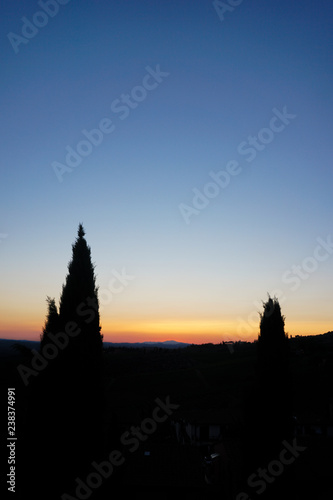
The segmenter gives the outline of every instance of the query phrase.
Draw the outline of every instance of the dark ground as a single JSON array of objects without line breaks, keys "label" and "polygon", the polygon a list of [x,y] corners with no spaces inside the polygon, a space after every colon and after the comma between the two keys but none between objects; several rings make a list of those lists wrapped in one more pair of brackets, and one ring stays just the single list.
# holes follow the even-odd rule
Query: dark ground
[{"label": "dark ground", "polygon": [[[244,458],[247,428],[244,421],[245,407],[254,388],[256,359],[256,344],[237,343],[232,346],[210,344],[179,349],[144,349],[112,348],[104,350],[104,400],[96,400],[96,408],[103,408],[99,431],[102,441],[97,463],[107,460],[112,450],[120,450],[125,461],[114,469],[109,479],[103,479],[102,485],[85,498],[114,498],[114,492],[144,492],[146,498],[168,498],[179,492],[186,498],[220,498],[243,500],[247,498],[322,499],[333,498],[332,476],[333,464],[333,386],[333,333],[321,336],[290,339],[291,351],[291,382],[293,396],[294,434],[297,438],[297,443],[308,448],[275,481],[276,490],[257,496],[242,496],[240,492],[247,491],[250,495],[253,491],[244,488]],[[16,387],[17,466],[16,471],[18,493],[12,498],[26,498],[24,481],[27,457],[22,451],[27,440],[26,414],[29,402],[29,388],[25,387],[17,371],[17,365],[25,362],[24,353],[6,352],[1,358],[1,375],[2,399],[6,401],[8,387]],[[199,424],[227,422],[217,439],[185,440],[177,436],[175,423],[181,420]],[[214,484],[208,485],[205,478],[204,458],[214,451],[221,451],[222,463],[215,472]],[[169,401],[178,408],[171,410],[165,421],[154,424],[148,422],[157,406],[156,398],[163,402]],[[131,427],[143,426],[150,434],[141,433],[141,437],[126,434],[125,443],[120,441],[124,433],[131,433]],[[74,474],[66,491],[75,499],[75,478]],[[94,469],[90,462],[79,477],[84,481]],[[6,423],[1,431],[3,451],[7,432]],[[75,425],[67,414],[69,427]],[[35,436],[37,443],[44,436]],[[2,471],[9,469],[7,463]]]}]

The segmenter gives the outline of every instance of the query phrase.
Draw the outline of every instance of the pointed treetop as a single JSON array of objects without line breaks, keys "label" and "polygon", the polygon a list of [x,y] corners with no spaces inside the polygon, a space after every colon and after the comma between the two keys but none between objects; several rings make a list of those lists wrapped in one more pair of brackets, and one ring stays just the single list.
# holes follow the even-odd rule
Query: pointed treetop
[{"label": "pointed treetop", "polygon": [[80,238],[84,237],[85,233],[82,223],[79,224],[78,233],[78,237]]},{"label": "pointed treetop", "polygon": [[278,300],[276,297],[272,298],[268,294],[268,300],[265,304],[263,302],[264,312],[260,314],[260,331],[258,339],[260,341],[271,343],[272,345],[281,342],[283,343],[288,337],[284,330],[285,322],[285,318],[282,314],[280,305]]},{"label": "pointed treetop", "polygon": [[265,322],[266,319],[272,318],[271,320],[279,318],[283,321],[283,325],[285,320],[284,316],[282,316],[281,312],[281,308],[278,299],[274,295],[273,299],[271,298],[269,294],[268,293],[268,298],[267,303],[263,302],[264,312],[260,314],[261,319],[261,323]]}]

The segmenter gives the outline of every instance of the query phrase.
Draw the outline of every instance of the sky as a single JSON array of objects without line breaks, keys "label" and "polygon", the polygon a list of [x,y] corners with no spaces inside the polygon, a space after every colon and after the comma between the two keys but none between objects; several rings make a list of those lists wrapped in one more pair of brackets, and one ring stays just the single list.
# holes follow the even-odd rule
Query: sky
[{"label": "sky", "polygon": [[176,340],[193,343],[251,340],[258,336],[260,313],[269,294],[279,299],[288,335],[320,334],[333,330],[333,286],[332,168],[333,4],[328,0],[249,0],[224,2],[175,0],[110,2],[106,0],[77,2],[73,0],[27,1],[2,2],[0,19],[1,79],[1,176],[0,249],[1,267],[0,338],[38,340],[45,320],[47,295],[59,300],[78,226],[82,221],[97,271],[103,340],[117,342]]}]

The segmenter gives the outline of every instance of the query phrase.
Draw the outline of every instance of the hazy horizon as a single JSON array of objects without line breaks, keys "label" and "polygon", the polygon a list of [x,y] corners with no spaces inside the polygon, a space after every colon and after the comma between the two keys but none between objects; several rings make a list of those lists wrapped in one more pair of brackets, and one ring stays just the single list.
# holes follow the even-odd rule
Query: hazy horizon
[{"label": "hazy horizon", "polygon": [[[147,340],[148,337],[132,337],[134,338],[121,336],[119,337],[114,337],[111,335],[103,338],[103,342],[110,343],[155,343],[162,342],[160,343],[172,342],[181,343],[198,344],[202,344],[209,343],[218,344],[224,342],[238,342],[236,341],[251,342],[257,340],[258,336],[254,336],[253,338],[245,337],[244,338],[238,337],[233,339],[230,335],[222,335],[220,339],[214,340],[209,340],[207,336],[203,336],[201,341],[196,342],[189,339],[193,338],[189,336],[188,340],[177,340],[177,338],[160,337],[156,338],[154,335],[153,340]],[[18,336],[0,337],[0,340],[29,341],[40,342],[40,335],[28,337],[24,337],[18,334]],[[297,335],[304,336],[308,336],[315,335],[315,336],[322,335],[328,333],[333,330],[329,330],[319,333],[310,333],[304,334],[300,333],[292,334],[288,334],[289,337],[294,337]]]}]

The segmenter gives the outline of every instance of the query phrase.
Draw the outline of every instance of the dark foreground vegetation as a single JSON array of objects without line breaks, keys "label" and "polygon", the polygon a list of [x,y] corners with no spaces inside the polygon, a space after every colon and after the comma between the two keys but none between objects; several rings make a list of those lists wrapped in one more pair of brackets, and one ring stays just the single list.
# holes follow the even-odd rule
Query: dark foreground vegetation
[{"label": "dark foreground vegetation", "polygon": [[[79,470],[73,466],[74,473],[67,483],[66,492],[76,498],[76,478],[86,479],[94,469],[90,463],[106,461],[113,450],[120,450],[125,461],[114,469],[99,488],[93,489],[89,498],[111,498],[115,490],[145,492],[167,498],[166,492],[188,492],[192,498],[213,498],[217,491],[229,499],[253,498],[259,487],[248,487],[247,478],[258,470],[255,462],[248,474],[246,461],[249,426],[246,420],[249,413],[249,406],[260,398],[265,402],[266,394],[252,394],[256,389],[257,355],[257,343],[238,342],[234,344],[204,345],[193,345],[183,349],[146,349],[112,348],[103,350],[103,378],[104,396],[96,399],[94,405],[102,407],[102,417],[98,424],[100,444],[97,455]],[[324,335],[311,337],[298,337],[290,339],[290,376],[293,424],[291,444],[296,436],[299,446],[307,447],[305,451],[276,478],[258,498],[275,498],[273,488],[282,485],[284,498],[296,499],[313,498],[330,498],[332,491],[331,471],[333,452],[333,332]],[[27,361],[23,353],[2,359],[2,386],[16,387],[16,402],[18,449],[17,484],[22,499],[26,490],[26,473],[29,467],[25,444],[33,442],[38,449],[41,439],[48,441],[55,430],[50,427],[49,432],[42,437],[38,431],[27,439],[27,416],[29,409],[29,387],[25,387],[17,370],[18,363]],[[172,405],[178,406],[167,419],[154,425],[149,422],[157,405],[156,398],[165,403],[168,397]],[[62,455],[47,461],[56,468],[52,473],[55,484],[49,483],[49,499],[61,480],[60,475]],[[41,481],[40,474],[52,449],[37,458],[35,481]],[[77,424],[65,409],[63,417],[70,432]],[[267,441],[276,433],[269,420],[266,427]],[[64,455],[71,452],[73,444],[70,440],[63,448]],[[81,449],[85,448],[85,433],[77,446]],[[140,428],[144,427],[137,435],[130,430]],[[210,458],[214,453],[219,455],[215,460]],[[163,410],[158,415],[162,418]]]}]

